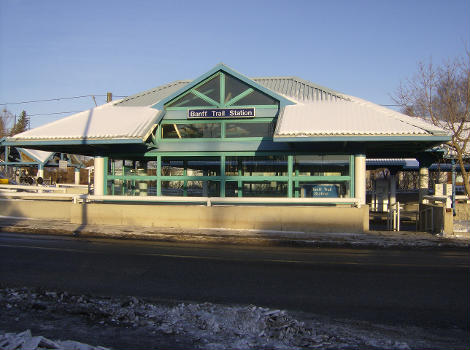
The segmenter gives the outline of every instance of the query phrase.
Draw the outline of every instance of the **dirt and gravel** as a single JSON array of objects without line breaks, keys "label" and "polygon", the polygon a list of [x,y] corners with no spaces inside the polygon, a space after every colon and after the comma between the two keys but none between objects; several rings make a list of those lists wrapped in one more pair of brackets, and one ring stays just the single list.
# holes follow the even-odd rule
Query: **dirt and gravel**
[{"label": "dirt and gravel", "polygon": [[[468,338],[465,331],[457,329],[429,330],[413,327],[393,327],[349,320],[331,319],[312,314],[276,310],[249,305],[224,305],[208,303],[163,303],[131,297],[103,297],[71,294],[66,292],[24,288],[2,288],[0,294],[0,348],[14,350],[22,347],[8,347],[5,338],[35,340],[38,345],[35,349],[62,349],[58,347],[41,347],[40,344],[54,343],[58,346],[65,340],[80,342],[74,349],[96,349],[100,346],[114,349],[313,349],[468,349]],[[73,343],[69,342],[63,349],[72,348]],[[47,340],[41,343],[38,335]],[[2,335],[6,345],[2,347]]]}]

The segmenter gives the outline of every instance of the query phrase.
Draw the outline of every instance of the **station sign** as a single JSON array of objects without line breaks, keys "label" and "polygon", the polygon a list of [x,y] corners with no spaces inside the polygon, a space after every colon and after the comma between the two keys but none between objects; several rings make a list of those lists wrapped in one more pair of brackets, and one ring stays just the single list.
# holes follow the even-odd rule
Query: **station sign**
[{"label": "station sign", "polygon": [[67,170],[68,162],[65,160],[59,160],[59,169],[66,170]]},{"label": "station sign", "polygon": [[338,192],[338,188],[336,185],[332,184],[314,184],[316,185],[312,185],[312,197],[317,198],[335,198],[339,197]]},{"label": "station sign", "polygon": [[255,117],[255,108],[229,108],[227,109],[192,109],[188,110],[188,118],[191,119],[199,118],[200,119],[232,118],[251,118]]}]

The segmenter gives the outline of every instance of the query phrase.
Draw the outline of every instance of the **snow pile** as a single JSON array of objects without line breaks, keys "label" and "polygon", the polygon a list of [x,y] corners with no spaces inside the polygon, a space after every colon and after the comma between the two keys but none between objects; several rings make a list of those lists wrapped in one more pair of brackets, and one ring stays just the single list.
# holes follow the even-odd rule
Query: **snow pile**
[{"label": "snow pile", "polygon": [[25,331],[17,334],[13,333],[5,333],[0,330],[0,349],[11,350],[44,350],[48,349],[69,350],[106,350],[108,349],[100,346],[95,347],[82,343],[68,340],[66,341],[53,341],[41,336],[35,336],[33,337],[30,330]]},{"label": "snow pile", "polygon": [[[9,310],[22,313],[38,313],[42,312],[55,315],[83,317],[92,324],[104,327],[116,327],[143,328],[147,334],[162,334],[174,337],[180,337],[190,341],[195,348],[210,349],[358,349],[366,348],[373,349],[410,349],[405,333],[395,330],[391,332],[369,325],[359,325],[352,322],[326,321],[318,317],[307,318],[284,311],[255,306],[231,306],[208,303],[183,303],[176,305],[164,305],[151,303],[134,297],[120,298],[107,298],[37,290],[8,288],[0,290],[0,309]],[[81,350],[104,349],[100,347],[93,347],[79,343],[52,342],[42,337],[32,337],[29,331],[16,335],[3,335],[1,339],[10,343],[0,343],[0,349],[60,349],[64,348]],[[36,347],[25,347],[28,342],[34,343]]]}]

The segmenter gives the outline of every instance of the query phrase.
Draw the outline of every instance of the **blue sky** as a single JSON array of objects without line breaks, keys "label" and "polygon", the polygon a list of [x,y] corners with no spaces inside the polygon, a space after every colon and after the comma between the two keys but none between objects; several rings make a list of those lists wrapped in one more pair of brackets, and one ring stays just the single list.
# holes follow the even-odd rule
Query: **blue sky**
[{"label": "blue sky", "polygon": [[[86,95],[105,95],[108,90],[115,95],[130,95],[175,80],[196,78],[221,62],[250,77],[294,75],[329,88],[381,104],[393,104],[391,97],[401,82],[415,73],[418,62],[431,59],[436,63],[461,55],[470,44],[470,0],[384,0],[330,1],[304,0],[266,1],[262,0],[212,1],[126,1],[0,0],[0,103],[5,103]],[[18,115],[24,108],[31,115],[31,126],[35,127],[67,115],[34,115],[87,109],[95,106],[92,97],[37,103],[0,105]],[[104,103],[105,96],[96,96],[98,104]]]}]

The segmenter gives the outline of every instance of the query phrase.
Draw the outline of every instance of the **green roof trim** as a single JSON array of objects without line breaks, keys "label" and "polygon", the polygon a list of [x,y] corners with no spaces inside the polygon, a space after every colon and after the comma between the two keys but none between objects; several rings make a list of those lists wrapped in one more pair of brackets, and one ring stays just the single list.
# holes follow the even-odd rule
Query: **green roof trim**
[{"label": "green roof trim", "polygon": [[378,135],[370,136],[335,136],[331,136],[315,136],[307,137],[297,136],[299,137],[292,136],[282,137],[278,136],[274,136],[273,139],[274,142],[332,142],[337,141],[360,142],[369,141],[373,142],[382,141],[421,141],[442,142],[446,142],[450,141],[450,136],[376,136]]},{"label": "green roof trim", "polygon": [[276,93],[242,74],[237,72],[229,67],[221,63],[216,66],[212,69],[207,72],[194,80],[190,83],[160,101],[151,107],[159,110],[163,110],[165,105],[169,102],[177,98],[178,96],[183,94],[195,87],[220,71],[232,76],[260,91],[269,96],[279,101],[281,107],[287,105],[291,105],[296,103]]},{"label": "green roof trim", "polygon": [[79,139],[75,140],[28,140],[6,141],[2,144],[8,146],[14,146],[25,147],[30,146],[53,145],[92,145],[115,144],[145,144],[142,139],[108,139],[104,140],[86,139]]}]

